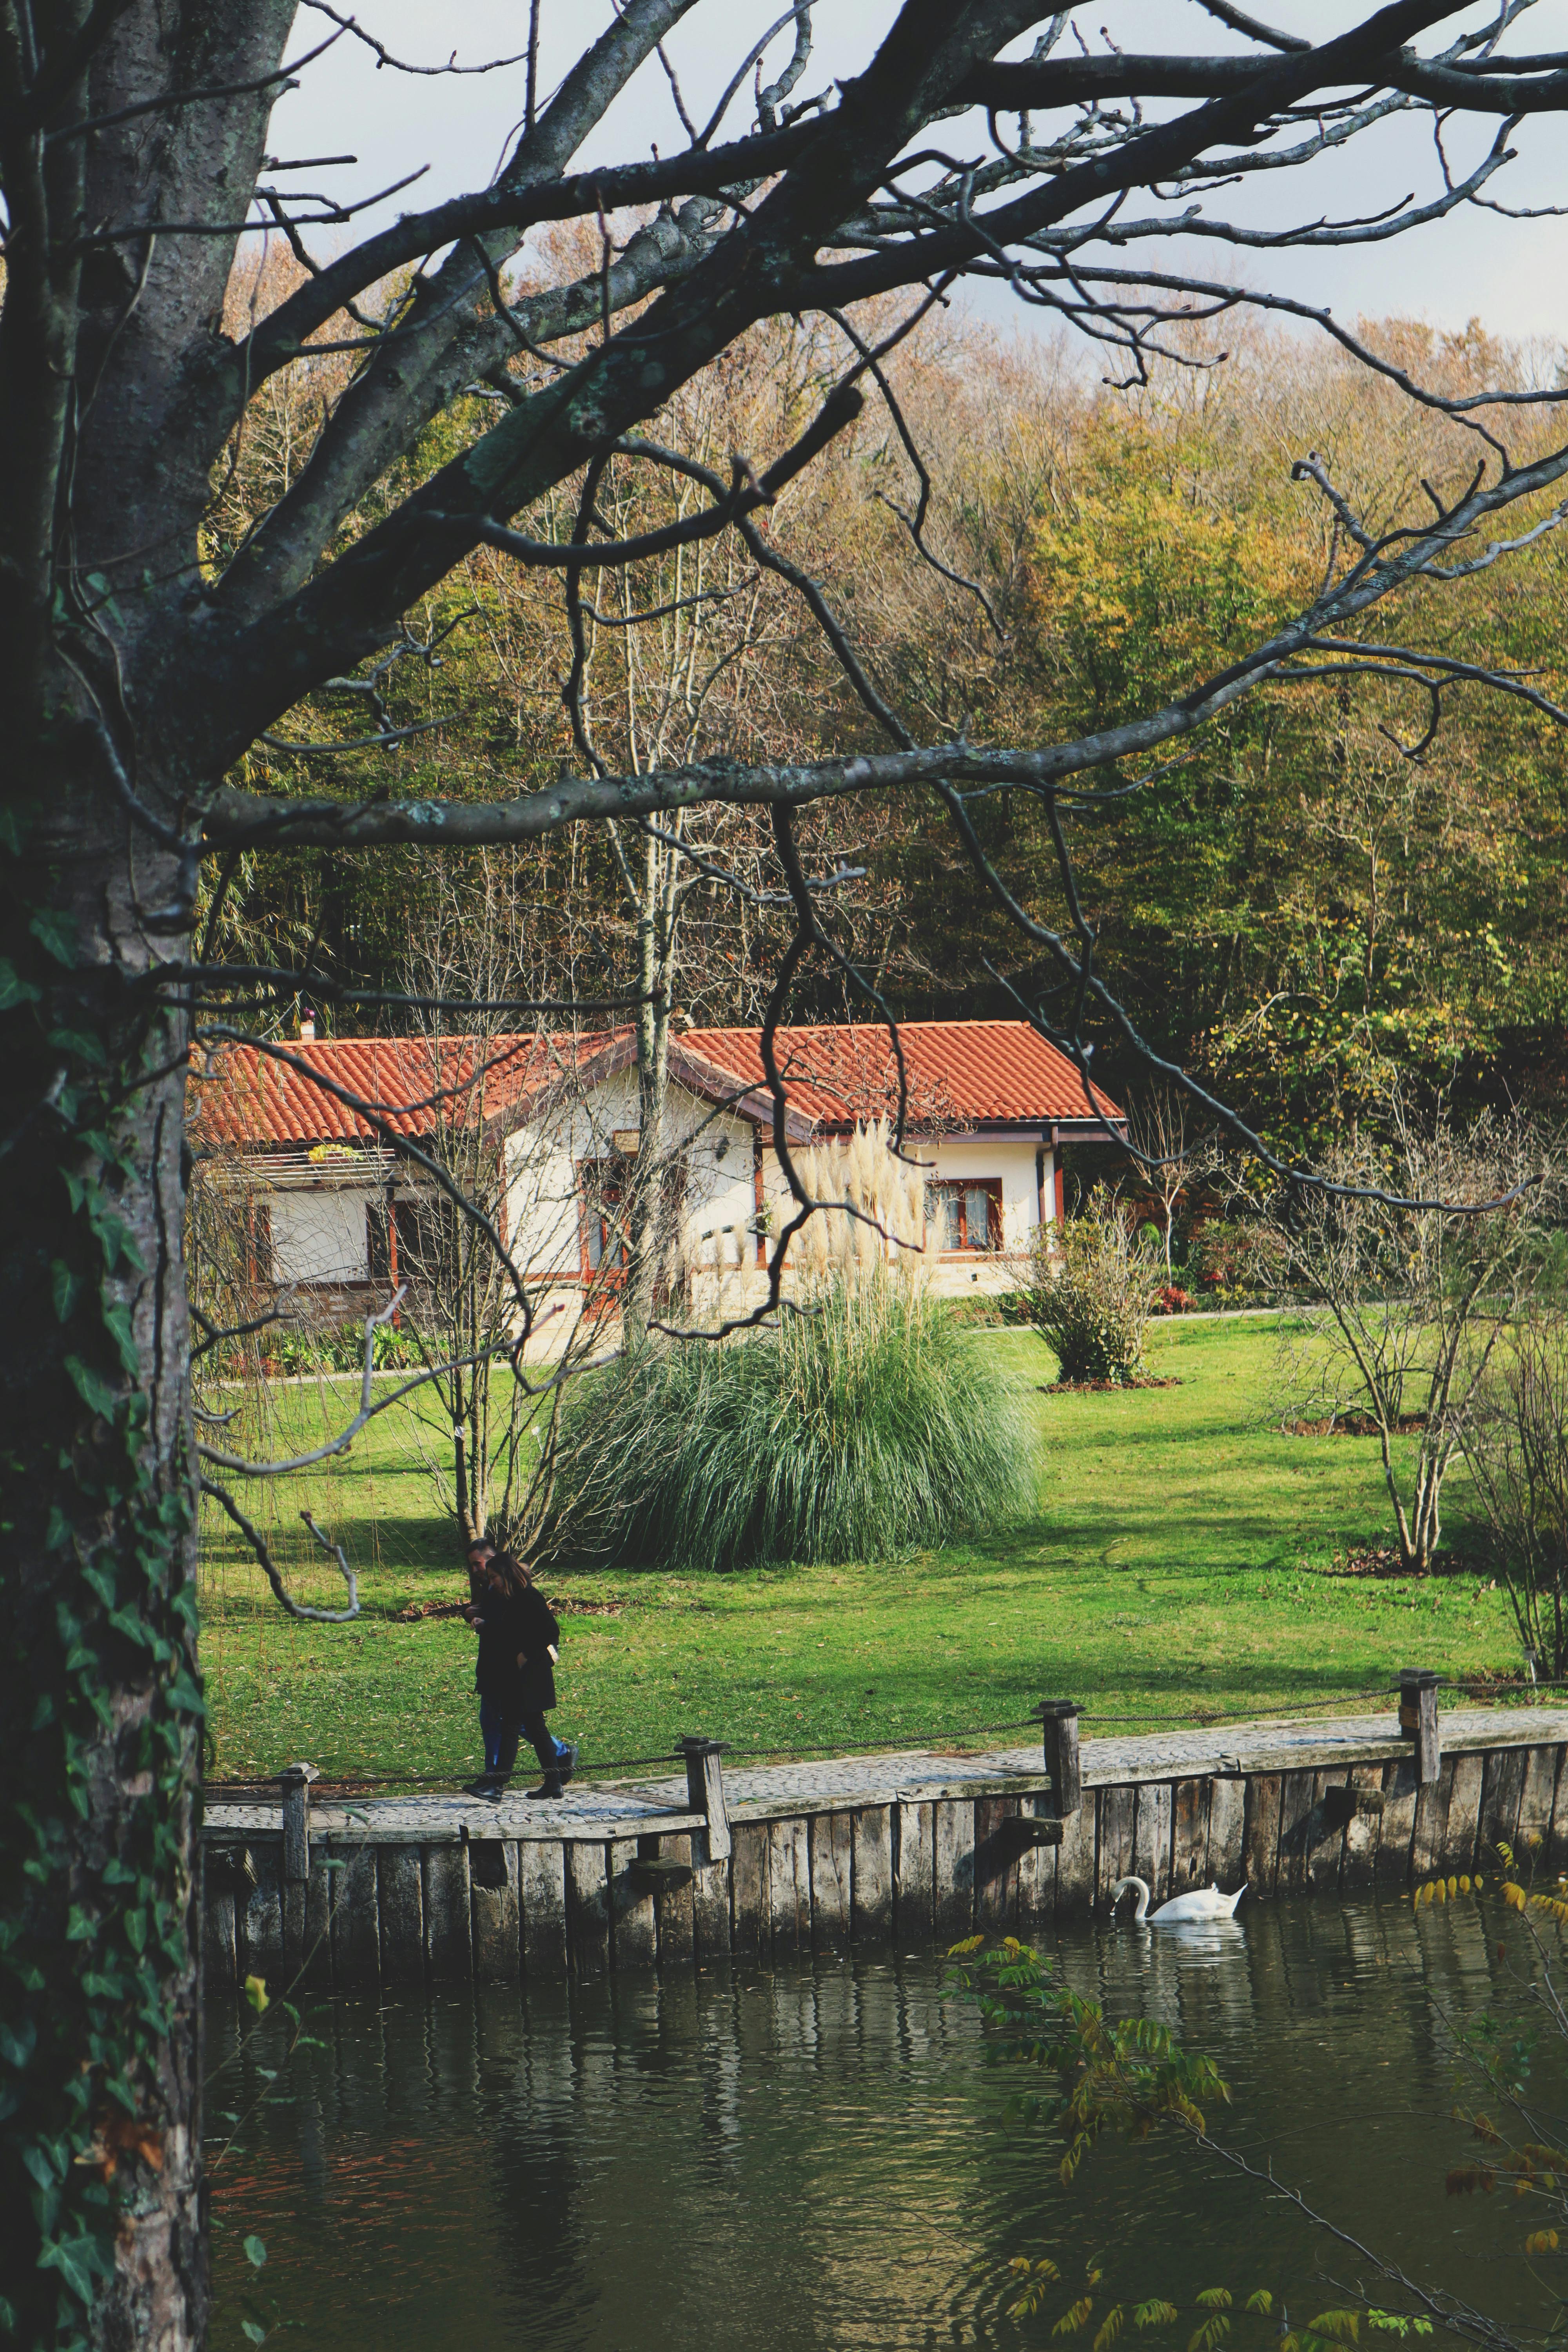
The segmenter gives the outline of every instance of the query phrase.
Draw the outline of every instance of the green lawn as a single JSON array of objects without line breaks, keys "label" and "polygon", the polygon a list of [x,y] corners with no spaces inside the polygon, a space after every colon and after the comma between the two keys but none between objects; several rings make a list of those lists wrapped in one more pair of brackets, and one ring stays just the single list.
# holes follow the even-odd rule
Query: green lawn
[{"label": "green lawn", "polygon": [[[1423,1581],[1348,1580],[1325,1573],[1334,1551],[1387,1536],[1387,1511],[1373,1440],[1282,1436],[1271,1323],[1242,1320],[1157,1326],[1151,1367],[1180,1385],[1121,1394],[1045,1396],[1054,1360],[1036,1338],[1011,1332],[984,1335],[1026,1393],[1040,1435],[1037,1514],[1005,1533],[890,1566],[716,1574],[692,1570],[546,1578],[546,1591],[617,1610],[564,1617],[558,1730],[581,1740],[584,1765],[667,1751],[680,1731],[722,1736],[743,1747],[950,1739],[1023,1716],[1043,1696],[1074,1696],[1102,1727],[1313,1700],[1385,1685],[1402,1664],[1511,1670],[1520,1655],[1505,1594],[1468,1576]],[[394,1411],[341,1463],[247,1504],[268,1510],[300,1597],[331,1605],[342,1590],[298,1528],[304,1503],[342,1540],[360,1572],[364,1614],[345,1627],[286,1620],[221,1523],[206,1522],[202,1649],[212,1721],[211,1769],[219,1776],[307,1759],[329,1771],[454,1773],[478,1765],[471,1635],[459,1621],[390,1622],[409,1601],[459,1597],[465,1589],[408,1422]],[[325,1433],[347,1391],[287,1391],[289,1429]],[[1449,1517],[1462,1532],[1464,1484],[1455,1477]]]}]

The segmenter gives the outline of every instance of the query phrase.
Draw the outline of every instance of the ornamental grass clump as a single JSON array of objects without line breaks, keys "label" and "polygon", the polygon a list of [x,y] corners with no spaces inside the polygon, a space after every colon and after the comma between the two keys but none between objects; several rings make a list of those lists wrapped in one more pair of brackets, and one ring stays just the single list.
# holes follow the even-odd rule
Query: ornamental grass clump
[{"label": "ornamental grass clump", "polygon": [[1131,1236],[1115,1203],[1096,1193],[1081,1215],[1037,1228],[1032,1249],[1020,1270],[1024,1315],[1054,1349],[1063,1382],[1133,1386],[1143,1370],[1143,1339],[1163,1265],[1156,1247]]},{"label": "ornamental grass clump", "polygon": [[806,1154],[802,1172],[816,1199],[874,1203],[881,1230],[839,1209],[812,1220],[791,1307],[774,1328],[722,1342],[656,1339],[628,1351],[581,1388],[564,1416],[550,1539],[558,1554],[633,1564],[689,1563],[728,1569],[774,1563],[875,1561],[934,1546],[1017,1514],[1032,1496],[1031,1448],[1019,1407],[984,1340],[967,1334],[927,1292],[919,1242],[920,1194],[875,1134],[840,1151]]}]

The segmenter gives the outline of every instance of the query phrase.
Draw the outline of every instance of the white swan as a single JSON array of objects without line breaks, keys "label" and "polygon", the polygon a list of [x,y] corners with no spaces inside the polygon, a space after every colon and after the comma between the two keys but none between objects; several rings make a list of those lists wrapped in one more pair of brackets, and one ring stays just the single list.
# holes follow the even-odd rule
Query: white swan
[{"label": "white swan", "polygon": [[1197,1921],[1231,1919],[1246,1889],[1245,1884],[1228,1895],[1213,1884],[1209,1888],[1194,1890],[1170,1899],[1151,1913],[1151,1888],[1140,1876],[1132,1875],[1118,1879],[1111,1890],[1112,1911],[1124,1891],[1136,1889],[1138,1899],[1133,1924],[1173,1926]]}]

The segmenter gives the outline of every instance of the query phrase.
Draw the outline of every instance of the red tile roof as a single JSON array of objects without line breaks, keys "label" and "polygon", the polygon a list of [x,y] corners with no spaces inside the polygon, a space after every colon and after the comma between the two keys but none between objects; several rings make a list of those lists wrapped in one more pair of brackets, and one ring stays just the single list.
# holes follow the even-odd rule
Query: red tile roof
[{"label": "red tile roof", "polygon": [[[909,1115],[913,1124],[961,1129],[981,1125],[1089,1122],[1095,1118],[1074,1066],[1023,1021],[902,1022],[899,1033],[908,1075]],[[775,1044],[779,1068],[791,1105],[822,1126],[849,1126],[858,1118],[893,1114],[898,1105],[898,1071],[886,1029],[879,1024],[854,1024],[780,1030]],[[680,1042],[753,1087],[763,1081],[759,1029],[687,1031]],[[1094,1105],[1106,1118],[1119,1122],[1123,1115],[1110,1097],[1096,1088]]]},{"label": "red tile roof", "polygon": [[193,1123],[196,1148],[223,1149],[374,1140],[381,1130],[333,1093],[332,1087],[371,1106],[396,1137],[429,1135],[438,1118],[459,1118],[483,1103],[483,1116],[492,1118],[605,1043],[603,1034],[584,1038],[500,1035],[479,1044],[468,1037],[289,1040],[271,1050],[246,1045],[223,1047],[194,1079]]},{"label": "red tile roof", "polygon": [[[469,1037],[291,1041],[271,1051],[248,1045],[223,1047],[194,1079],[193,1140],[198,1150],[374,1141],[381,1130],[332,1091],[333,1086],[374,1108],[394,1136],[428,1135],[437,1115],[496,1117],[547,1094],[574,1070],[581,1083],[595,1084],[633,1059],[630,1031],[554,1036],[506,1035],[477,1044]],[[1089,1123],[1093,1118],[1073,1065],[1020,1021],[904,1023],[900,1032],[909,1075],[909,1113],[916,1128]],[[869,1024],[783,1029],[776,1049],[797,1136],[806,1126],[847,1127],[857,1119],[892,1114],[897,1105],[897,1071],[885,1028]],[[689,1030],[671,1041],[671,1077],[764,1122],[770,1118],[757,1030]],[[1116,1105],[1097,1088],[1095,1105],[1110,1120],[1122,1118]]]}]

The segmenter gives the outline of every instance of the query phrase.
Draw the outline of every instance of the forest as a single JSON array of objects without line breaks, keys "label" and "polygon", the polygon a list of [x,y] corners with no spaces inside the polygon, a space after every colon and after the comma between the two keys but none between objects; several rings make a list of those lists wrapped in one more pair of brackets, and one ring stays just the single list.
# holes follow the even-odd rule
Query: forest
[{"label": "forest", "polygon": [[[811,592],[825,598],[875,691],[912,727],[1000,741],[1075,737],[1180,696],[1297,610],[1335,558],[1335,510],[1291,465],[1310,415],[1323,471],[1379,532],[1427,514],[1472,462],[1463,425],[1405,395],[1413,377],[1455,401],[1488,383],[1550,394],[1562,354],[1392,319],[1356,325],[1381,370],[1287,327],[1191,324],[1136,384],[1094,376],[1061,341],[994,328],[940,303],[876,372],[877,394],[816,464],[745,529],[605,572],[529,566],[481,546],[423,600],[372,675],[330,686],[247,754],[236,781],[266,793],[489,799],[533,790],[568,762],[634,775],[673,761],[803,760],[874,741],[877,730],[818,624]],[[1279,1149],[1310,1151],[1347,1132],[1399,1082],[1419,1097],[1551,1107],[1564,1090],[1564,742],[1548,708],[1562,693],[1565,551],[1550,532],[1508,563],[1405,600],[1446,670],[1438,688],[1324,658],[1231,706],[1186,747],[1075,814],[1070,844],[1100,963],[1144,1037],[1234,1101]],[[397,1013],[333,1006],[337,989],[404,990],[454,907],[509,904],[512,987],[596,999],[632,983],[640,931],[665,927],[674,1025],[756,1020],[787,928],[762,888],[766,818],[730,807],[639,838],[583,823],[525,846],[460,855],[243,850],[206,870],[205,952],[320,973],[321,1034],[397,1024]],[[921,791],[820,804],[802,820],[803,845],[834,876],[839,940],[900,1016],[1007,1015],[1052,1000],[1050,975],[1019,958],[1016,933]],[[801,431],[851,339],[871,349],[880,323],[875,303],[850,319],[766,321],[689,383],[657,421],[658,444],[712,474],[766,464]],[[349,364],[331,353],[270,380],[234,438],[210,528],[226,562],[300,478]],[[534,526],[543,540],[657,530],[692,509],[693,477],[614,456],[545,499]],[[1012,791],[975,814],[986,851],[1021,905],[1053,921],[1063,913],[1047,818],[1037,799]],[[405,468],[416,479],[483,432],[515,386],[500,368],[432,425]],[[844,972],[820,965],[796,992],[801,1015],[866,1018],[868,1003]],[[264,315],[297,280],[277,256],[230,289],[235,311]],[[340,527],[345,547],[382,509],[374,498]],[[1512,690],[1484,690],[1466,671],[1504,667]]]}]

